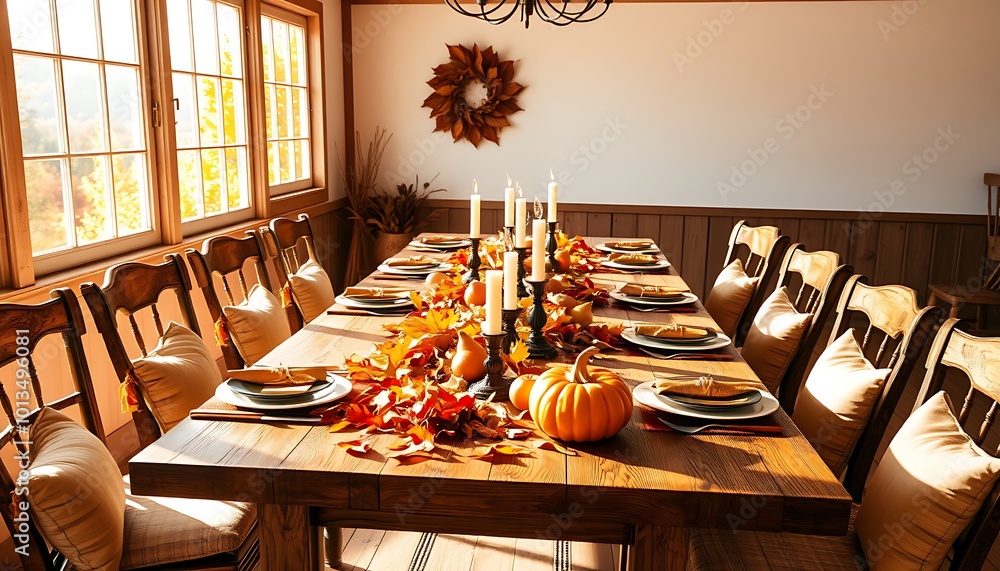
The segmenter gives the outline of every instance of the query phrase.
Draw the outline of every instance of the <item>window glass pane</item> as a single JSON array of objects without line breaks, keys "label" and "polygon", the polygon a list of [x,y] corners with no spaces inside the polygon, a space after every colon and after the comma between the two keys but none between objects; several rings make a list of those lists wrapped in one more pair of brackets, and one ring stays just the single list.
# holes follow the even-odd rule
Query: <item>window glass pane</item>
[{"label": "window glass pane", "polygon": [[[285,21],[272,13],[262,19],[262,33],[265,70],[265,89],[266,135],[269,145],[268,150],[269,183],[273,186],[304,182],[308,184],[312,176],[309,155],[310,118],[308,83],[308,46],[305,26]],[[306,187],[301,184],[274,189],[276,192],[286,192]]]},{"label": "window glass pane", "polygon": [[103,157],[87,157],[71,160],[74,216],[76,223],[77,242],[81,245],[114,238],[113,218],[108,216],[109,210],[107,159]]},{"label": "window glass pane", "polygon": [[296,140],[294,142],[295,170],[295,178],[300,179],[308,177],[310,172],[309,140]]},{"label": "window glass pane", "polygon": [[293,180],[291,173],[291,141],[279,141],[278,146],[279,172],[279,181],[283,183]]},{"label": "window glass pane", "polygon": [[167,0],[168,32],[170,47],[171,65],[174,70],[183,71],[194,71],[193,61],[189,6],[188,0]]},{"label": "window glass pane", "polygon": [[308,123],[307,113],[308,109],[307,99],[308,95],[306,88],[291,88],[292,106],[292,136],[298,138],[309,136],[306,130]]},{"label": "window glass pane", "polygon": [[274,124],[275,118],[275,109],[276,101],[275,86],[270,84],[265,84],[265,93],[266,103],[265,107],[266,133],[266,139],[271,140],[276,139],[275,134],[277,130]]},{"label": "window glass pane", "polygon": [[198,104],[199,126],[202,146],[219,144],[221,140],[220,133],[219,117],[220,99],[218,79],[207,77],[200,77],[198,81]]},{"label": "window glass pane", "polygon": [[180,189],[181,211],[182,220],[187,220],[203,216],[200,178],[201,162],[199,152],[195,151],[178,151],[178,158],[179,188]]},{"label": "window glass pane", "polygon": [[268,166],[269,164],[268,172],[269,184],[274,185],[279,183],[280,169],[280,164],[278,160],[278,144],[275,142],[268,142]]},{"label": "window glass pane", "polygon": [[226,148],[226,157],[228,204],[230,210],[235,210],[249,206],[248,189],[247,154],[245,148]]},{"label": "window glass pane", "polygon": [[204,210],[206,215],[222,212],[222,198],[224,191],[224,179],[225,169],[223,161],[223,155],[220,149],[207,149],[202,151],[202,177],[204,196]]},{"label": "window glass pane", "polygon": [[15,50],[23,50],[50,53],[54,53],[53,28],[49,0],[7,0],[7,6],[12,45]]},{"label": "window glass pane", "polygon": [[137,60],[134,21],[132,10],[132,4],[130,0],[100,0],[101,25],[104,50],[104,59],[108,60],[136,64]]},{"label": "window glass pane", "polygon": [[243,144],[245,140],[245,134],[246,130],[244,112],[245,107],[242,82],[236,80],[222,79],[223,105],[223,120],[225,144]]},{"label": "window glass pane", "polygon": [[305,67],[304,69],[305,55],[304,31],[301,27],[295,26],[289,26],[289,60],[290,82],[297,85],[303,84],[305,79]]},{"label": "window glass pane", "polygon": [[124,236],[151,229],[149,210],[145,204],[147,200],[145,159],[143,154],[131,154],[127,155],[115,155],[112,160],[113,164],[113,177],[117,231],[118,236]]},{"label": "window glass pane", "polygon": [[14,59],[17,96],[23,151],[25,156],[62,153],[66,151],[65,132],[61,119],[62,115],[56,76],[55,59],[15,55]]},{"label": "window glass pane", "polygon": [[72,153],[107,151],[104,110],[104,98],[99,64],[67,60],[62,63],[63,71],[63,82],[72,97],[67,97],[65,102],[70,148]]},{"label": "window glass pane", "polygon": [[277,128],[277,135],[279,139],[287,138],[290,136],[289,132],[290,114],[289,99],[291,98],[290,93],[290,88],[285,86],[277,86],[276,91],[276,99],[275,108]]},{"label": "window glass pane", "polygon": [[113,151],[135,150],[143,148],[143,128],[142,111],[140,99],[138,71],[134,68],[121,66],[107,65],[105,69],[108,97],[111,143]]},{"label": "window glass pane", "polygon": [[264,78],[265,81],[274,81],[273,45],[271,20],[266,17],[262,17],[262,47]]},{"label": "window glass pane", "polygon": [[275,81],[284,83],[289,81],[288,74],[288,25],[280,21],[272,21],[273,33],[273,47],[274,71]]},{"label": "window glass pane", "polygon": [[65,161],[57,158],[47,160],[25,160],[24,165],[26,182],[30,232],[33,252],[40,253],[60,249],[72,245],[72,221],[67,218],[67,203],[64,190],[69,186],[69,178]]},{"label": "window glass pane", "polygon": [[65,55],[95,59],[100,57],[98,46],[98,32],[95,9],[93,0],[56,0],[60,47],[60,54]]},{"label": "window glass pane", "polygon": [[217,7],[221,58],[221,70],[223,75],[237,77],[243,77],[241,39],[240,15],[237,9],[231,6],[219,3]]},{"label": "window glass pane", "polygon": [[174,96],[177,100],[175,111],[175,121],[176,143],[179,148],[190,148],[198,146],[198,128],[197,123],[196,100],[194,86],[194,77],[188,74],[174,73],[172,78]]},{"label": "window glass pane", "polygon": [[191,0],[191,9],[194,37],[194,48],[196,68],[197,72],[208,74],[216,74],[220,73],[219,62],[219,52],[217,42],[217,31],[215,17],[215,3],[210,0]]}]

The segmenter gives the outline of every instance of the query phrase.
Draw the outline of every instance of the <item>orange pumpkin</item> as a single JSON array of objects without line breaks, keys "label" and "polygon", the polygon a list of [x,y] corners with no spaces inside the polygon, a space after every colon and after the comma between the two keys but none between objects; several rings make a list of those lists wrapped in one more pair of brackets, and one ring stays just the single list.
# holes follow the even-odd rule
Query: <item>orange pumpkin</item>
[{"label": "orange pumpkin", "polygon": [[589,359],[600,350],[592,346],[581,353],[572,367],[563,365],[554,367],[541,374],[531,390],[529,398],[529,411],[539,429],[552,438],[572,442],[589,442],[605,439],[618,433],[630,420],[632,409],[632,397],[630,389],[616,373],[604,368],[588,367]]},{"label": "orange pumpkin", "polygon": [[528,374],[517,377],[512,383],[509,392],[510,401],[514,406],[520,410],[528,410],[530,393],[534,385],[538,378],[538,375]]}]

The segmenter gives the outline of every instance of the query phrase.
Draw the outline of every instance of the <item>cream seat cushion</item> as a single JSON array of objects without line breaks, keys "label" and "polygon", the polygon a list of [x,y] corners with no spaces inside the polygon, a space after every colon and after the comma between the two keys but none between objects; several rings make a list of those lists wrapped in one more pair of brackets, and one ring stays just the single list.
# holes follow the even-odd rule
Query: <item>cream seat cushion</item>
[{"label": "cream seat cushion", "polygon": [[296,273],[289,277],[293,297],[306,323],[310,322],[325,312],[335,302],[335,294],[329,276],[321,266],[310,258],[306,263],[301,266]]},{"label": "cream seat cushion", "polygon": [[43,408],[31,427],[30,436],[33,443],[29,451],[28,501],[30,514],[47,541],[70,561],[73,567],[80,570],[117,570],[122,556],[125,503],[125,492],[120,472],[111,454],[97,437],[71,419],[53,409]]},{"label": "cream seat cushion", "polygon": [[123,570],[194,560],[224,553],[236,552],[253,530],[256,520],[256,505],[246,503],[131,495],[129,479],[125,476],[126,504],[124,510],[125,539],[121,565]]},{"label": "cream seat cushion", "polygon": [[725,268],[719,275],[704,304],[706,309],[724,333],[731,336],[735,333],[741,318],[756,288],[759,278],[751,278],[746,274],[741,260],[736,259]]},{"label": "cream seat cushion", "polygon": [[865,357],[854,336],[853,330],[849,329],[823,351],[806,380],[797,401],[792,419],[835,475],[842,473],[881,393],[881,389],[890,373],[891,369],[876,369]]},{"label": "cream seat cushion", "polygon": [[799,313],[788,297],[786,287],[780,287],[763,304],[754,319],[741,351],[742,355],[752,369],[771,392],[775,394],[788,367],[797,354],[803,336],[812,320],[812,315],[808,313]]},{"label": "cream seat cushion", "polygon": [[223,311],[234,343],[248,366],[254,364],[281,343],[291,337],[291,332],[286,314],[279,301],[273,294],[260,284],[254,284],[243,302],[235,306],[224,306]]},{"label": "cream seat cushion", "polygon": [[952,412],[951,402],[944,392],[939,392],[914,411],[893,439],[870,480],[857,518],[857,532],[873,571],[892,570],[938,569],[956,539],[976,514],[994,487],[1000,470],[1000,461],[982,450],[963,430]]},{"label": "cream seat cushion", "polygon": [[192,409],[196,408],[211,398],[222,379],[220,371],[202,338],[187,328],[172,321],[157,345],[147,356],[134,360],[133,364],[142,393],[162,431],[167,432],[186,417]]}]

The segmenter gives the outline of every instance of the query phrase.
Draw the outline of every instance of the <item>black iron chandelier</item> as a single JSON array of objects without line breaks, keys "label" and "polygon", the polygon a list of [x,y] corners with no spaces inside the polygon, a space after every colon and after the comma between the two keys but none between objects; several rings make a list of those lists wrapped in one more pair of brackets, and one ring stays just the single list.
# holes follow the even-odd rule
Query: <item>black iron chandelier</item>
[{"label": "black iron chandelier", "polygon": [[493,25],[503,24],[520,11],[520,20],[524,22],[526,30],[529,26],[531,16],[536,15],[544,21],[559,26],[565,26],[574,23],[592,22],[605,14],[613,0],[588,0],[571,5],[570,1],[548,0],[492,0],[496,4],[490,8],[491,0],[476,0],[477,9],[467,9],[459,4],[459,0],[446,0],[447,4],[458,13],[479,19]]}]

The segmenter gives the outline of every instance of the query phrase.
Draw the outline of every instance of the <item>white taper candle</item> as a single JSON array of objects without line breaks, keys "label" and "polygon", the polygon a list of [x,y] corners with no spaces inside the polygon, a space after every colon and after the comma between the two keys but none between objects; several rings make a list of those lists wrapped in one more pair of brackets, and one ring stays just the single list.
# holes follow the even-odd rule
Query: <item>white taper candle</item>
[{"label": "white taper candle", "polygon": [[503,309],[508,310],[517,309],[518,305],[518,264],[519,258],[517,252],[509,251],[504,253],[503,258]]},{"label": "white taper candle", "polygon": [[532,281],[539,282],[544,281],[546,272],[545,269],[545,247],[546,221],[539,219],[534,219],[532,229],[532,270],[531,277]]},{"label": "white taper candle", "polygon": [[487,270],[485,273],[486,295],[486,303],[485,308],[486,312],[485,319],[482,326],[482,331],[484,335],[498,335],[502,334],[501,303],[503,284],[503,271],[499,270]]}]

